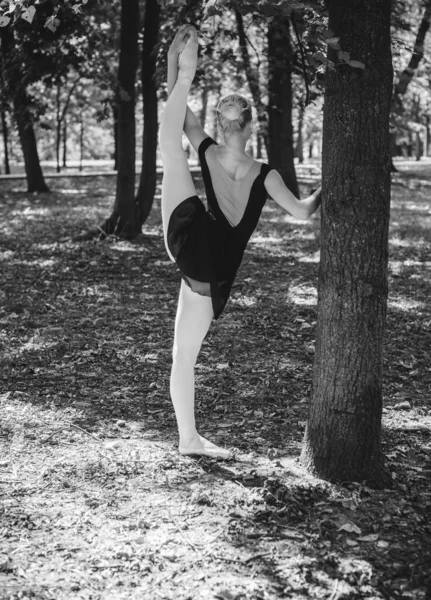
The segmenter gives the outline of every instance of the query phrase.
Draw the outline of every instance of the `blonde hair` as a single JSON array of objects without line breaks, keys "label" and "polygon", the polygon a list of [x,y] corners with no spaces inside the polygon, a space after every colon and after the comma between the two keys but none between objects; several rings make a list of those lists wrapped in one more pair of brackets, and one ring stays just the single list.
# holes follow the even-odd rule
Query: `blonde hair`
[{"label": "blonde hair", "polygon": [[242,96],[235,94],[226,96],[220,100],[216,109],[217,113],[219,128],[223,134],[238,132],[243,130],[247,124],[251,122],[252,118],[252,113],[251,106],[247,99]]}]

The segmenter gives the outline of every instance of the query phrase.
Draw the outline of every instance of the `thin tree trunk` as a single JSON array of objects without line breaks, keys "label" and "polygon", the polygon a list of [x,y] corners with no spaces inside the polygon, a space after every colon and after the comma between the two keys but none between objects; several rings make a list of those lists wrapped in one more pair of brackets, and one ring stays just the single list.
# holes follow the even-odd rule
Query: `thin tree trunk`
[{"label": "thin tree trunk", "polygon": [[248,82],[254,105],[258,116],[257,133],[258,137],[260,135],[266,147],[268,146],[267,133],[267,121],[266,117],[267,113],[267,108],[263,103],[261,99],[261,92],[259,84],[259,70],[253,66],[250,59],[242,14],[238,11],[235,11],[238,38],[247,81]]},{"label": "thin tree trunk", "polygon": [[415,132],[415,159],[416,161],[420,161],[421,157],[421,143],[420,136],[419,132]]},{"label": "thin tree trunk", "polygon": [[[424,49],[425,39],[431,24],[431,0],[426,0],[424,5],[425,9],[423,16],[419,25],[418,31],[415,42],[413,52],[407,67],[402,71],[394,88],[394,92],[392,102],[395,103],[405,94],[409,85],[412,80],[419,65],[424,55]],[[391,111],[393,107],[391,104]]]},{"label": "thin tree trunk", "polygon": [[264,143],[262,136],[259,133],[257,136],[257,140],[256,157],[258,160],[262,159],[262,147]]},{"label": "thin tree trunk", "polygon": [[61,134],[61,107],[60,103],[61,93],[61,86],[58,82],[56,93],[56,170],[58,174],[61,171],[60,160]]},{"label": "thin tree trunk", "polygon": [[116,105],[114,105],[113,108],[113,118],[114,140],[114,170],[118,172],[118,110]]},{"label": "thin tree trunk", "polygon": [[424,155],[425,157],[429,156],[430,150],[431,134],[431,130],[430,126],[431,120],[429,115],[428,113],[425,117],[425,134],[424,151]]},{"label": "thin tree trunk", "polygon": [[56,150],[57,172],[60,172],[60,152],[62,137],[62,129],[63,131],[63,166],[66,166],[65,161],[65,150],[67,126],[66,117],[72,95],[78,83],[79,79],[76,79],[73,83],[68,92],[62,110],[61,107],[61,92],[62,88],[60,82],[57,84],[56,107]]},{"label": "thin tree trunk", "polygon": [[[332,481],[366,481],[377,486],[388,484],[390,479],[384,468],[381,441],[382,389],[382,348],[385,325],[388,285],[387,276],[390,187],[389,119],[392,84],[392,67],[390,33],[391,0],[328,0],[329,27],[340,40],[341,47],[366,65],[364,70],[338,64],[335,70],[328,70],[326,77],[323,130],[322,179],[323,188],[321,257],[319,277],[317,338],[312,397],[302,457],[306,465],[320,477]],[[328,58],[337,62],[336,52],[329,49]]]},{"label": "thin tree trunk", "polygon": [[116,184],[116,196],[112,213],[101,228],[105,234],[114,234],[126,238],[134,238],[141,230],[136,207],[135,194],[135,167],[136,147],[135,100],[135,85],[138,62],[139,0],[121,0],[120,57],[119,61],[117,94],[118,126],[118,170]]},{"label": "thin tree trunk", "polygon": [[9,142],[8,127],[7,123],[6,114],[4,107],[2,105],[1,110],[1,114],[2,130],[3,138],[4,158],[4,162],[5,174],[10,174],[9,151]]},{"label": "thin tree trunk", "polygon": [[158,110],[156,73],[157,55],[160,20],[160,6],[157,0],[146,0],[144,22],[144,36],[142,48],[141,71],[143,106],[143,129],[142,166],[140,181],[136,199],[138,204],[139,218],[141,225],[146,221],[152,208],[156,187],[157,172],[156,168],[158,124]]},{"label": "thin tree trunk", "polygon": [[80,157],[79,170],[81,173],[83,169],[84,149],[84,121],[82,117],[81,116],[80,129],[80,135],[79,139],[80,149]]},{"label": "thin tree trunk", "polygon": [[63,127],[63,154],[62,167],[67,168],[67,122],[65,119]]},{"label": "thin tree trunk", "polygon": [[299,106],[298,132],[295,153],[298,159],[299,163],[304,163],[303,137],[303,127],[305,111],[305,105],[302,101]]},{"label": "thin tree trunk", "polygon": [[312,141],[309,145],[308,157],[309,159],[313,158],[313,151],[314,145]]},{"label": "thin tree trunk", "polygon": [[294,165],[293,126],[292,121],[292,83],[291,78],[293,56],[290,41],[290,27],[288,18],[280,18],[270,22],[268,26],[268,68],[269,72],[268,89],[269,102],[268,109],[268,157],[270,165],[278,170],[290,191],[299,198],[299,190]]}]

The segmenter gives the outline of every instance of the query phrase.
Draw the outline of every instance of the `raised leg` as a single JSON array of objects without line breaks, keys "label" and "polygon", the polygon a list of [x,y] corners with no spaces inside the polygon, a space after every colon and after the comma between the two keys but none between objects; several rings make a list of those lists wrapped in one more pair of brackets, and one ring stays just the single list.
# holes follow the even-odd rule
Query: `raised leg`
[{"label": "raised leg", "polygon": [[159,141],[163,165],[162,198],[162,218],[165,243],[168,253],[172,257],[167,247],[166,240],[168,226],[170,217],[173,211],[181,202],[190,197],[196,195],[196,190],[189,169],[186,155],[182,146],[182,136],[187,105],[187,98],[196,68],[197,60],[197,34],[193,31],[180,58],[178,78],[166,103],[159,131]]},{"label": "raised leg", "polygon": [[218,458],[231,458],[231,453],[227,450],[216,446],[198,434],[195,422],[195,386],[194,369],[201,346],[210,326],[213,316],[213,311],[211,298],[195,293],[182,281],[175,325],[175,334],[170,389],[179,431],[179,450],[182,455],[203,455]]}]

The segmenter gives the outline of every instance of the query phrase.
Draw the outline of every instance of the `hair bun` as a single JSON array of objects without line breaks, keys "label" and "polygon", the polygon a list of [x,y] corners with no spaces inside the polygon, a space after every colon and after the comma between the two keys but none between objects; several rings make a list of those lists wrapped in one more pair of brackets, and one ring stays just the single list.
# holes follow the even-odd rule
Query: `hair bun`
[{"label": "hair bun", "polygon": [[230,104],[222,108],[221,112],[223,116],[224,117],[229,120],[234,121],[232,120],[237,120],[241,114],[242,110],[238,104]]}]

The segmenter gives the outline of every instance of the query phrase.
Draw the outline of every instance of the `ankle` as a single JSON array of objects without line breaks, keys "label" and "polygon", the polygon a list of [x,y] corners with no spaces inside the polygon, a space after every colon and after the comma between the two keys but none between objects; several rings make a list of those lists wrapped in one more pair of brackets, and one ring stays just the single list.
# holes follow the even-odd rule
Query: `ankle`
[{"label": "ankle", "polygon": [[186,448],[191,446],[197,442],[199,441],[200,437],[197,431],[195,429],[194,431],[182,432],[179,437],[179,446],[182,447]]}]

